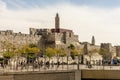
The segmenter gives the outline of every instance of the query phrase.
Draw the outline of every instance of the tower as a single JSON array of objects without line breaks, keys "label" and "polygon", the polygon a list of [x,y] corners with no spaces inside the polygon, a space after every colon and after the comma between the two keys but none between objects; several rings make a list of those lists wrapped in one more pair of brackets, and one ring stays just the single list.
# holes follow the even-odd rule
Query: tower
[{"label": "tower", "polygon": [[92,40],[91,44],[94,45],[95,45],[95,40],[94,36],[92,36]]},{"label": "tower", "polygon": [[60,24],[59,23],[60,21],[58,13],[57,12],[55,19],[55,28],[56,32],[59,32],[59,28]]}]

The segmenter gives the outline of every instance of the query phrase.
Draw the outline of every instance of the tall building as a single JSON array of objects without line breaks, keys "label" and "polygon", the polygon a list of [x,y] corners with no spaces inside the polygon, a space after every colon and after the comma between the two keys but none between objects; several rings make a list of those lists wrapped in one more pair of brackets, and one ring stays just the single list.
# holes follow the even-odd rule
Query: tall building
[{"label": "tall building", "polygon": [[91,41],[92,45],[95,45],[95,39],[93,35],[92,37],[92,43]]},{"label": "tall building", "polygon": [[59,32],[60,23],[59,14],[57,12],[55,19],[55,28],[56,32]]},{"label": "tall building", "polygon": [[31,27],[30,32],[31,33],[33,34],[31,35],[41,35],[42,37],[41,38],[41,42],[40,40],[41,45],[39,46],[44,45],[45,45],[45,47],[60,48],[66,48],[71,44],[72,44],[77,47],[79,47],[80,46],[78,38],[78,35],[74,35],[74,32],[72,30],[68,29],[66,29],[60,28],[60,19],[58,13],[57,13],[55,17],[55,27],[51,29],[32,29]]}]

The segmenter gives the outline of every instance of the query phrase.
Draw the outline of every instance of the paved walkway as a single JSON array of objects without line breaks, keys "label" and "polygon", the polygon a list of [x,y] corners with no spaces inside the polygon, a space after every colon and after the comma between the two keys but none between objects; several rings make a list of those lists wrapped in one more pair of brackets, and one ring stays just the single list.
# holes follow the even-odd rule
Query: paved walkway
[{"label": "paved walkway", "polygon": [[[7,67],[3,69],[4,68],[0,67],[0,71],[1,73],[8,72],[19,72],[32,71],[49,71],[62,70],[78,70],[78,65],[61,65],[58,67],[57,65],[51,66],[50,64],[49,68],[44,66],[35,68],[32,67],[34,66],[25,67],[27,68],[23,67],[21,70],[21,67],[19,67],[16,69],[15,67],[11,67],[7,66]],[[92,66],[92,68],[88,68],[88,66],[84,65],[79,65],[79,69],[82,70],[82,69],[89,70],[120,70],[120,66]]]}]

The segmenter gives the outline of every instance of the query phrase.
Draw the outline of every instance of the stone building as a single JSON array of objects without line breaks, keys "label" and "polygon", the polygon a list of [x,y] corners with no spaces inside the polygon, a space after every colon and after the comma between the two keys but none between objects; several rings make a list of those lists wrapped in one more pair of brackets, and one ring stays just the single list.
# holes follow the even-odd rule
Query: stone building
[{"label": "stone building", "polygon": [[4,47],[4,43],[10,43],[14,44],[17,48],[23,45],[33,43],[37,44],[41,37],[42,36],[36,35],[25,34],[18,32],[20,33],[15,33],[11,30],[6,30],[8,31],[0,31],[0,49],[3,49]]},{"label": "stone building", "polygon": [[80,46],[78,38],[78,35],[75,35],[73,31],[68,29],[61,29],[60,26],[60,21],[58,13],[57,12],[55,19],[55,28],[49,29],[40,29],[30,28],[29,30],[29,34],[24,34],[20,32],[18,33],[14,33],[12,30],[0,31],[0,49],[1,49],[0,51],[4,50],[3,49],[3,43],[7,42],[11,42],[13,44],[17,47],[19,47],[23,45],[33,43],[39,45],[39,47],[43,49],[44,48],[48,47],[57,48],[66,48],[71,44],[76,45],[74,46],[78,47]]},{"label": "stone building", "polygon": [[99,51],[100,47],[99,45],[95,45],[95,40],[94,36],[92,36],[91,43],[87,42],[85,42],[81,43],[82,48],[83,46],[84,54],[87,55],[92,51],[94,50]]},{"label": "stone building", "polygon": [[98,51],[100,48],[100,46],[98,45],[93,45],[87,42],[82,43],[84,44],[84,54],[88,54],[93,50],[94,50]]},{"label": "stone building", "polygon": [[40,46],[43,48],[49,47],[56,48],[66,48],[71,44],[73,44],[76,48],[79,47],[80,47],[79,40],[78,39],[78,35],[75,35],[73,31],[68,29],[64,29],[60,28],[60,23],[59,25],[60,21],[59,16],[57,12],[55,19],[55,28],[51,29],[38,29],[30,28],[30,35],[40,35],[41,37],[41,41]]},{"label": "stone building", "polygon": [[113,47],[111,43],[101,43],[100,49],[104,49],[105,50],[105,54],[104,55],[106,59],[111,59],[116,56],[116,48],[114,46]]},{"label": "stone building", "polygon": [[78,35],[75,35],[73,31],[72,30],[60,28],[60,19],[58,13],[57,13],[55,17],[55,28],[49,29],[45,28],[41,29],[31,28],[29,30],[29,34],[24,34],[20,32],[18,33],[14,33],[12,30],[0,31],[0,51],[2,52],[4,49],[4,43],[6,42],[10,42],[16,46],[18,48],[23,45],[32,43],[37,44],[40,48],[44,49],[48,47],[55,48],[60,48],[67,49],[67,47],[71,44],[72,44],[77,48],[82,48],[84,51],[84,55],[88,55],[90,51],[94,49],[99,50],[102,48],[103,48],[107,49],[109,53],[108,52],[108,56],[116,56],[116,52],[118,57],[119,56],[120,58],[120,47],[118,46],[114,47],[110,44],[106,43],[102,43],[101,46],[95,44],[95,38],[93,35],[92,38],[91,43],[86,42],[80,43],[78,39]]},{"label": "stone building", "polygon": [[116,50],[116,56],[119,57],[120,57],[120,46],[115,46]]}]

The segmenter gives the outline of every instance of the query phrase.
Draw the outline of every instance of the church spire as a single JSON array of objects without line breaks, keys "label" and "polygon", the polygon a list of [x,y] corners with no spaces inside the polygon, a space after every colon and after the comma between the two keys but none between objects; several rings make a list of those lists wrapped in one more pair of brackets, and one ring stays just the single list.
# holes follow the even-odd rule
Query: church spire
[{"label": "church spire", "polygon": [[55,19],[55,26],[56,32],[59,32],[59,28],[60,26],[59,21],[60,23],[59,14],[57,12]]},{"label": "church spire", "polygon": [[92,45],[95,45],[95,39],[93,35],[92,38]]}]

